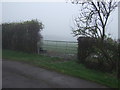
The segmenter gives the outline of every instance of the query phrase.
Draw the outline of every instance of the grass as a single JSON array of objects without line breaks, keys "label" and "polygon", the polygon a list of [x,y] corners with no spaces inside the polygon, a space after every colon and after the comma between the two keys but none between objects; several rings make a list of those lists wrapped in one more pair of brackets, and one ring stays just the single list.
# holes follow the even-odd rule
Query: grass
[{"label": "grass", "polygon": [[118,86],[118,82],[117,78],[115,78],[112,74],[100,72],[99,71],[91,70],[85,67],[84,65],[76,63],[75,60],[70,61],[66,61],[66,62],[63,60],[59,58],[51,57],[44,56],[40,55],[33,54],[29,54],[21,52],[7,50],[3,50],[2,55],[4,56],[1,58],[5,59],[18,61],[23,62],[24,62],[40,67],[41,67],[52,70],[68,75],[70,75],[76,77],[81,78],[95,82],[112,88],[117,88]]}]

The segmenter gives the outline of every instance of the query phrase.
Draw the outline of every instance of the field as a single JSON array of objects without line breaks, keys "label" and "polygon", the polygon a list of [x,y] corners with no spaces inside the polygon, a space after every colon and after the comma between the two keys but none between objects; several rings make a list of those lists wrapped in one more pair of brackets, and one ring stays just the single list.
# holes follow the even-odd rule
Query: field
[{"label": "field", "polygon": [[64,57],[68,57],[75,56],[76,58],[77,52],[77,42],[73,42],[61,41],[56,41],[44,40],[43,43],[42,48],[43,46],[44,51],[45,50],[50,54],[57,56]]},{"label": "field", "polygon": [[80,78],[81,78],[92,81],[98,83],[105,85],[109,87],[116,88],[118,88],[118,80],[115,76],[115,74],[111,73],[112,74],[108,73],[104,72],[104,73],[99,71],[93,70],[86,68],[83,64],[79,64],[74,60],[66,61],[63,59],[55,57],[50,57],[41,55],[33,54],[29,54],[21,52],[12,51],[8,50],[3,50],[3,59],[12,60],[28,63],[39,67],[45,68],[51,70],[52,70],[65,74]]}]

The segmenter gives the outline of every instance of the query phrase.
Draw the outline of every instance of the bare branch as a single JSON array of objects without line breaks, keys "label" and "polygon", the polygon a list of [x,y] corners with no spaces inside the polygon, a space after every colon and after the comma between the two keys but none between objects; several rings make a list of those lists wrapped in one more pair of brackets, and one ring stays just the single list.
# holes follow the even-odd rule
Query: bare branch
[{"label": "bare branch", "polygon": [[75,19],[76,25],[76,26],[78,30],[75,29],[74,32],[75,35],[78,36],[82,35],[85,36],[100,38],[101,37],[103,41],[105,37],[105,28],[107,24],[107,22],[112,11],[116,8],[117,4],[117,3],[112,0],[111,0],[107,2],[105,1],[103,2],[90,0],[89,2],[81,2],[81,0],[76,0],[72,2],[75,2],[73,3],[79,4],[83,7],[82,8],[78,18]]}]

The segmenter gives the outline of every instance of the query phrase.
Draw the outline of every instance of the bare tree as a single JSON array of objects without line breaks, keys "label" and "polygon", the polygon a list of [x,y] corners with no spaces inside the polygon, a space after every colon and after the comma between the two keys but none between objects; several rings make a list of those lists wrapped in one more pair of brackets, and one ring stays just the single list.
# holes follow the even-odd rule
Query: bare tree
[{"label": "bare tree", "polygon": [[116,6],[117,8],[117,2],[113,0],[109,0],[105,1],[106,0],[99,1],[101,0],[97,1],[99,0],[88,0],[85,2],[84,0],[82,3],[82,0],[73,0],[72,3],[76,4],[80,4],[82,6],[81,9],[79,16],[76,18],[75,19],[75,25],[77,26],[76,29],[73,30],[73,34],[76,36],[81,36],[90,37],[97,38],[101,38],[102,41],[104,41],[106,35],[105,30],[106,32],[106,27],[107,23],[112,11],[115,10]]}]

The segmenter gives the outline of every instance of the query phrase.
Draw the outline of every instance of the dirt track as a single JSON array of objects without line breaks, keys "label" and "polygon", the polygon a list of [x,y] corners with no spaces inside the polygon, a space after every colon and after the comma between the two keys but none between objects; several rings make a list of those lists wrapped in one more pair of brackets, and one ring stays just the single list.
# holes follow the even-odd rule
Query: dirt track
[{"label": "dirt track", "polygon": [[51,71],[37,67],[23,63],[14,61],[11,61],[3,60],[2,69],[2,75],[3,73],[2,80],[2,87],[5,88],[105,88],[107,87],[91,82],[86,80],[80,79],[65,75],[57,73],[58,72]]}]

